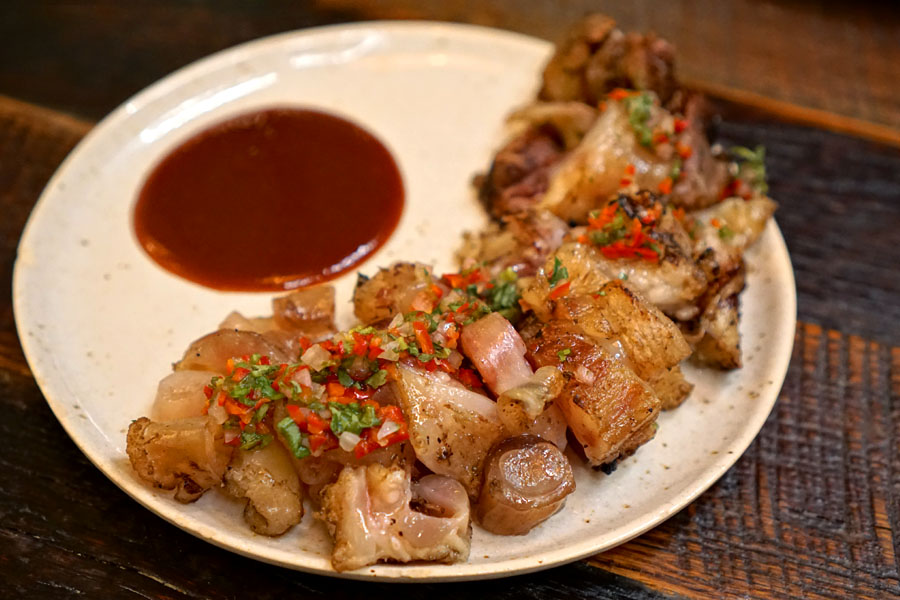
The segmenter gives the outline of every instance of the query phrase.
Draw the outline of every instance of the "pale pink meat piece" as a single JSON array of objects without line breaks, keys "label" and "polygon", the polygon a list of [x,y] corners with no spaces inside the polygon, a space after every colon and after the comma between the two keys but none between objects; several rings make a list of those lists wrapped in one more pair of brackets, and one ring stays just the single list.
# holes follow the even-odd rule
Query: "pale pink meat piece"
[{"label": "pale pink meat piece", "polygon": [[522,338],[507,319],[495,312],[463,327],[460,339],[463,353],[471,360],[478,370],[484,382],[490,390],[499,395],[509,389],[525,383],[533,373],[525,358],[526,348]]},{"label": "pale pink meat piece", "polygon": [[382,561],[403,562],[422,560],[450,563],[467,560],[470,548],[469,503],[466,491],[460,483],[448,477],[429,475],[416,482],[411,482],[409,471],[402,468],[374,464],[364,467],[345,467],[336,483],[327,487],[323,494],[322,509],[318,516],[325,521],[335,541],[331,563],[337,571],[353,570]]}]

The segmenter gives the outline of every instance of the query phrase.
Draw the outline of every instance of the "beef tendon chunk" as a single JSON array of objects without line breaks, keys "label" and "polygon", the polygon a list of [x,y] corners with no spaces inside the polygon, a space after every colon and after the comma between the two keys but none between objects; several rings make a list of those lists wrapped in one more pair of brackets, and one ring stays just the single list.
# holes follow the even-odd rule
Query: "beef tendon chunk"
[{"label": "beef tendon chunk", "polygon": [[185,352],[181,360],[174,365],[175,370],[205,370],[220,373],[225,373],[227,369],[227,361],[236,357],[257,354],[268,356],[273,363],[289,362],[290,356],[284,348],[274,343],[262,335],[252,331],[229,329],[221,329],[204,336],[194,341]]},{"label": "beef tendon chunk", "polygon": [[298,476],[293,466],[290,456],[280,443],[270,443],[266,446],[249,450],[236,450],[225,476],[226,492],[238,499],[246,499],[244,518],[252,530],[263,535],[276,536],[284,533],[299,522],[303,516],[302,493]]},{"label": "beef tendon chunk", "polygon": [[419,460],[433,472],[452,477],[462,483],[473,498],[480,492],[482,462],[493,444],[505,435],[497,410],[496,403],[484,396],[469,390],[462,385],[438,373],[430,373],[401,365],[399,369],[398,394],[399,404],[407,418],[411,443]]},{"label": "beef tendon chunk", "polygon": [[309,288],[293,292],[289,294],[275,298],[272,302],[274,323],[281,329],[303,335],[313,340],[317,340],[331,335],[337,331],[334,321],[335,311],[335,290],[333,286],[328,285]]},{"label": "beef tendon chunk", "polygon": [[476,515],[481,526],[493,533],[504,535],[523,535],[550,517],[562,507],[566,497],[575,490],[575,482],[570,462],[555,445],[539,437],[525,434],[506,439],[492,449],[486,460],[484,472],[484,483],[476,508]]},{"label": "beef tendon chunk", "polygon": [[382,268],[372,278],[360,276],[353,294],[354,314],[364,324],[388,323],[394,316],[414,310],[422,310],[433,305],[436,299],[432,290],[437,281],[433,276],[431,267],[419,263],[399,262],[387,268]]}]

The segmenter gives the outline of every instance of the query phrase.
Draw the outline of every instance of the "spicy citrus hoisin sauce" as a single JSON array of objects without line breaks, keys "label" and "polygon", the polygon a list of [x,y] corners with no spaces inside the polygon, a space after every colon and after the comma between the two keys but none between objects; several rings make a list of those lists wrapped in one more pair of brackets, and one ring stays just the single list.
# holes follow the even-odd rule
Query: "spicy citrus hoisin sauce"
[{"label": "spicy citrus hoisin sauce", "polygon": [[404,194],[400,173],[389,151],[371,134],[344,119],[317,111],[301,109],[269,109],[236,117],[216,125],[192,137],[167,155],[150,173],[140,193],[134,211],[134,228],[141,246],[162,267],[189,280],[220,290],[265,291],[292,289],[330,279],[354,267],[382,246],[397,226],[403,206]]}]

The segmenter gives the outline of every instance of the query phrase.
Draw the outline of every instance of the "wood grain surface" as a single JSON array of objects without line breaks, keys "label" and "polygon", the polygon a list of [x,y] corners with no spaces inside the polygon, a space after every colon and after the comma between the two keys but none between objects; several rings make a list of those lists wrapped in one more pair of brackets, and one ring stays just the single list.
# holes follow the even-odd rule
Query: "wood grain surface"
[{"label": "wood grain surface", "polygon": [[513,30],[556,41],[573,22],[588,12],[609,12],[625,29],[657,31],[678,46],[680,75],[688,84],[746,104],[763,105],[785,117],[900,145],[900,12],[894,3],[869,0],[846,2],[807,0],[483,0],[332,0],[296,1],[262,0],[155,0],[151,2],[122,2],[118,0],[6,0],[0,3],[0,93],[98,119],[149,83],[194,60],[237,43],[283,31],[350,20],[387,19],[427,19],[465,22]]},{"label": "wood grain surface", "polygon": [[798,328],[790,370],[775,410],[753,445],[736,465],[703,498],[666,523],[634,541],[594,558],[591,563],[607,570],[645,582],[662,591],[694,597],[886,598],[900,591],[900,565],[897,554],[900,543],[900,456],[897,451],[900,438],[900,349],[802,322]]},{"label": "wood grain surface", "polygon": [[625,30],[654,31],[676,44],[680,78],[688,85],[745,104],[760,105],[786,118],[900,145],[900,10],[892,3],[863,0],[852,2],[725,0],[628,0],[497,0],[490,2],[467,0],[318,0],[319,6],[368,18],[421,19],[470,22],[486,26],[510,29],[554,41],[560,40],[571,23],[590,12],[610,13]]},{"label": "wood grain surface", "polygon": [[[800,326],[790,369],[777,406],[758,438],[733,469],[698,500],[658,528],[629,543],[586,562],[508,580],[466,584],[421,585],[401,590],[412,598],[455,598],[467,594],[512,598],[804,597],[821,598],[883,598],[900,595],[900,347],[900,307],[895,270],[900,263],[896,232],[900,222],[900,152],[855,139],[754,117],[741,119],[723,106],[728,117],[719,124],[720,136],[729,143],[767,143],[772,195],[782,203],[777,217],[787,239],[798,281]],[[34,200],[58,163],[89,127],[87,123],[0,97],[0,208],[2,215],[0,318],[0,434],[5,443],[0,451],[0,598],[58,598],[91,597],[195,598],[394,597],[398,589],[391,585],[341,582],[275,568],[217,549],[171,526],[138,505],[102,476],[69,440],[46,405],[24,361],[12,323],[9,278],[16,240]]]},{"label": "wood grain surface", "polygon": [[[875,2],[652,0],[545,0],[478,2],[471,0],[318,0],[311,2],[176,0],[130,3],[112,0],[48,1],[10,0],[0,4],[0,92],[83,116],[85,121],[0,95],[0,415],[0,599],[11,598],[375,598],[540,598],[900,598],[900,160],[898,149],[822,130],[848,131],[893,144],[900,140],[900,10]],[[776,217],[786,239],[796,274],[799,320],[793,357],[778,403],[756,441],[732,469],[706,493],[663,525],[624,545],[589,560],[535,574],[491,582],[406,586],[345,582],[276,568],[218,549],[164,522],[122,493],[79,452],[51,413],[25,363],[14,327],[11,303],[11,272],[20,231],[47,179],[92,123],[141,88],[178,67],[217,50],[270,33],[342,21],[375,18],[429,18],[480,23],[556,39],[568,24],[589,10],[608,10],[627,28],[658,30],[679,45],[681,73],[692,85],[715,93],[723,117],[717,130],[724,144],[766,145],[771,194],[781,204]]]}]

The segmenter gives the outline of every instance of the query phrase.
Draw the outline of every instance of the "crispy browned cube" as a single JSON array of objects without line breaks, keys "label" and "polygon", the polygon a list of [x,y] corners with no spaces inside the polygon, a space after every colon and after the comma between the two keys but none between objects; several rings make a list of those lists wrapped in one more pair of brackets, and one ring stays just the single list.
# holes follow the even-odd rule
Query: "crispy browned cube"
[{"label": "crispy browned cube", "polygon": [[537,366],[558,365],[566,379],[564,389],[556,401],[564,413],[569,426],[581,445],[590,463],[596,466],[610,463],[632,452],[640,445],[652,437],[656,419],[660,410],[660,401],[649,386],[624,364],[623,360],[594,342],[575,325],[562,321],[552,321],[526,342],[531,358]]},{"label": "crispy browned cube", "polygon": [[593,295],[566,296],[557,302],[554,313],[557,318],[569,320],[576,324],[589,336],[596,341],[607,340],[617,340],[627,355],[636,374],[642,378],[648,379],[675,365],[690,355],[691,350],[678,327],[659,310],[628,290],[620,281],[612,281],[605,284]]}]

